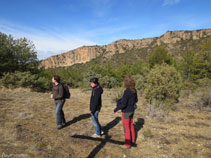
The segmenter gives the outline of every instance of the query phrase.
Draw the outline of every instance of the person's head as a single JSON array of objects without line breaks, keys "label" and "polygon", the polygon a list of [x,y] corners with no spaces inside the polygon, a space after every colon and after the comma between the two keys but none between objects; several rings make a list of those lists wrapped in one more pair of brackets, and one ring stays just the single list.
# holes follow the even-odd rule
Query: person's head
[{"label": "person's head", "polygon": [[130,88],[134,94],[136,90],[135,89],[135,80],[130,76],[126,76],[128,77],[125,77],[124,81],[124,85],[126,88]]},{"label": "person's head", "polygon": [[60,83],[60,76],[56,75],[55,74],[52,78],[52,82],[55,83]]},{"label": "person's head", "polygon": [[98,78],[94,77],[95,78],[91,78],[90,81],[90,85],[92,88],[98,85],[99,85]]}]

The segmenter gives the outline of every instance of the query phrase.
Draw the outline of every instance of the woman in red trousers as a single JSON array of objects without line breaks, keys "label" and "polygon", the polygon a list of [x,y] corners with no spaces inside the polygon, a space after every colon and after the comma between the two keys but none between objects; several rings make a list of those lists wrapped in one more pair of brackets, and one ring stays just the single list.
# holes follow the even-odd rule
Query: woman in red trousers
[{"label": "woman in red trousers", "polygon": [[117,106],[114,110],[114,113],[121,109],[122,113],[122,118],[124,129],[125,142],[123,148],[130,148],[132,144],[135,144],[135,131],[133,123],[133,120],[134,112],[136,108],[136,104],[138,101],[137,92],[135,88],[135,82],[133,78],[129,76],[124,79],[124,85],[126,89],[125,90],[122,98],[118,101]]}]

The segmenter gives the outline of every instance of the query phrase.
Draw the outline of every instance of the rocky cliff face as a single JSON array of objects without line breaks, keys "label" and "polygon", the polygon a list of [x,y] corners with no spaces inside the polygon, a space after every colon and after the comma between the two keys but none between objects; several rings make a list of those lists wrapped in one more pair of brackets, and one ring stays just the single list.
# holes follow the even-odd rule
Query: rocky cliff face
[{"label": "rocky cliff face", "polygon": [[102,54],[102,48],[99,46],[86,46],[64,53],[54,56],[49,57],[48,59],[44,60],[41,61],[40,66],[46,68],[44,69],[52,68],[68,66],[70,66],[77,63],[85,63],[95,58],[101,54]]},{"label": "rocky cliff face", "polygon": [[159,37],[142,39],[138,40],[121,40],[110,43],[112,44],[101,46],[86,46],[64,53],[54,56],[52,56],[47,59],[40,62],[40,67],[44,67],[45,69],[50,68],[69,66],[79,63],[85,63],[101,55],[102,55],[107,58],[111,57],[116,53],[123,53],[127,50],[136,49],[140,49],[158,45],[165,44],[167,49],[172,53],[174,51],[170,51],[172,50],[175,43],[188,40],[198,40],[205,37],[210,36],[211,36],[211,29],[202,29],[204,30],[184,31],[168,31],[163,35]]}]

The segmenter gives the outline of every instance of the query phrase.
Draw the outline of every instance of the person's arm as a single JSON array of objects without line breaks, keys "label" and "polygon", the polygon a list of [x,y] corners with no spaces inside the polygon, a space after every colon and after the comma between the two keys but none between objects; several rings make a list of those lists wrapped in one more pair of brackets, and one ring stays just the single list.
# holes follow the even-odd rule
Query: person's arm
[{"label": "person's arm", "polygon": [[136,96],[135,101],[137,104],[138,100],[137,93],[136,91]]},{"label": "person's arm", "polygon": [[61,84],[59,87],[58,95],[54,95],[53,98],[56,99],[63,99],[64,91],[63,86]]},{"label": "person's arm", "polygon": [[91,113],[94,113],[96,110],[98,103],[99,100],[101,95],[101,92],[99,88],[97,88],[94,92],[93,96],[94,94],[94,98],[93,102],[91,106]]},{"label": "person's arm", "polygon": [[50,95],[50,98],[54,99],[53,98],[53,87]]},{"label": "person's arm", "polygon": [[122,98],[121,102],[122,103],[118,105],[114,110],[114,112],[116,112],[121,109],[123,109],[127,106],[128,100],[128,96],[129,96],[127,92],[128,91],[125,91]]}]

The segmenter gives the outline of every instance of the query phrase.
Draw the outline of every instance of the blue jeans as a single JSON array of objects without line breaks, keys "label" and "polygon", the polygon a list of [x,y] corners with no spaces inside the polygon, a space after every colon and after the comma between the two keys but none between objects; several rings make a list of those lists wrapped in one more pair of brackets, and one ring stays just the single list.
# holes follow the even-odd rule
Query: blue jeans
[{"label": "blue jeans", "polygon": [[57,102],[56,105],[56,109],[55,113],[56,117],[56,121],[57,125],[62,125],[62,123],[66,123],[64,116],[64,113],[62,109],[65,102]]},{"label": "blue jeans", "polygon": [[98,115],[99,111],[96,111],[92,116],[92,120],[94,124],[96,132],[97,135],[101,135],[101,126],[98,119]]}]

